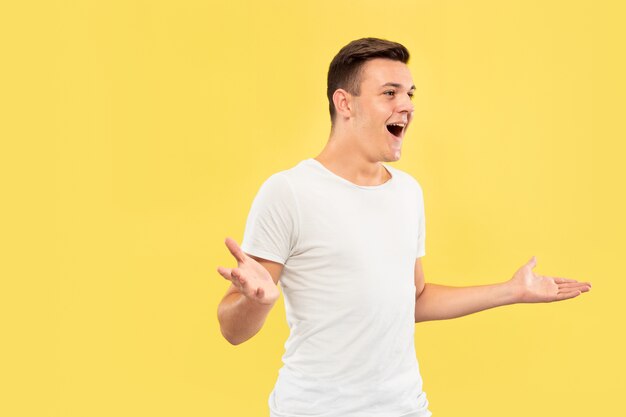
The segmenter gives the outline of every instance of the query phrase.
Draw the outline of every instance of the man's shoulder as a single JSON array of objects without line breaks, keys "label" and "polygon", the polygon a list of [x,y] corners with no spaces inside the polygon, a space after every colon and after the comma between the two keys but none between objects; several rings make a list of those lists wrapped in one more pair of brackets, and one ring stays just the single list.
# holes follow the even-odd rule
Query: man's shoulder
[{"label": "man's shoulder", "polygon": [[261,183],[261,190],[267,192],[283,194],[293,192],[293,184],[296,180],[304,175],[306,171],[305,160],[304,160],[288,168],[276,172],[270,175]]},{"label": "man's shoulder", "polygon": [[310,171],[309,160],[303,160],[287,168],[283,169],[272,174],[264,181],[265,183],[269,182],[275,184],[280,184],[285,185],[293,182],[299,178],[306,176]]},{"label": "man's shoulder", "polygon": [[411,186],[417,187],[421,192],[422,188],[419,182],[413,175],[408,172],[392,166],[385,164],[385,167],[389,169],[392,174],[398,179],[398,182],[401,182]]}]

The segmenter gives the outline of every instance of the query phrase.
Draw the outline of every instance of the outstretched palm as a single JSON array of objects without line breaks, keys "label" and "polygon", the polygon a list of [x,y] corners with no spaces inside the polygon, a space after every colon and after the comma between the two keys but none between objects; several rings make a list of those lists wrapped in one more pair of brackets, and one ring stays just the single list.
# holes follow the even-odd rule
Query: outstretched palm
[{"label": "outstretched palm", "polygon": [[563,300],[575,297],[590,290],[591,284],[587,282],[581,282],[571,279],[546,276],[535,274],[532,270],[536,265],[536,258],[533,256],[530,261],[519,269],[509,281],[517,293],[520,302],[524,303],[549,302]]},{"label": "outstretched palm", "polygon": [[238,263],[238,268],[230,268],[218,267],[218,272],[226,279],[231,281],[243,295],[251,299],[262,304],[273,304],[278,298],[280,294],[277,286],[274,282],[268,270],[255,260],[243,252],[239,245],[232,238],[226,238],[225,243],[227,247]]}]

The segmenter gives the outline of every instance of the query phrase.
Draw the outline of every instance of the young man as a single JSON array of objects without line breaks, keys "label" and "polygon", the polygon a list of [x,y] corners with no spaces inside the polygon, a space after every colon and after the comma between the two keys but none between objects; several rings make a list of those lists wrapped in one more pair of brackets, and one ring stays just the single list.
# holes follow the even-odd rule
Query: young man
[{"label": "young man", "polygon": [[415,88],[408,66],[409,53],[403,45],[381,39],[367,38],[354,41],[342,48],[330,65],[328,76],[328,95],[332,125],[329,141],[318,157],[304,160],[291,169],[278,172],[265,181],[254,200],[247,222],[242,247],[228,237],[225,243],[239,265],[235,268],[218,267],[218,272],[232,283],[217,310],[223,336],[232,344],[243,343],[259,331],[279,295],[277,284],[281,283],[290,333],[278,378],[269,399],[271,417],[321,416],[326,417],[425,417],[431,415],[415,355],[414,328],[417,322],[459,317],[493,307],[520,302],[546,302],[573,298],[590,289],[590,283],[533,274],[535,257],[518,269],[510,280],[499,284],[459,288],[425,283],[420,257],[425,255],[425,227],[422,191],[418,182],[407,173],[382,163],[400,159],[402,142],[413,115],[412,96]]}]

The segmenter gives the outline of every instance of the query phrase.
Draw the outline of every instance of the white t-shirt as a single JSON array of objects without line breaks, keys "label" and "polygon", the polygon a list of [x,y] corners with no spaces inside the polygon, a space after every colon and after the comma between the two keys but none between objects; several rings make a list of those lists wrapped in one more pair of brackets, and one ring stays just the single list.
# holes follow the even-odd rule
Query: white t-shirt
[{"label": "white t-shirt", "polygon": [[414,267],[416,259],[425,255],[425,228],[423,198],[420,185],[410,174],[384,164],[392,177],[382,185],[370,186],[357,185],[333,173],[312,157],[291,168],[272,175],[263,184],[253,202],[246,224],[242,246],[245,253],[284,264],[280,280],[290,332],[275,386],[269,397],[270,417],[431,417],[414,348],[415,302]]}]

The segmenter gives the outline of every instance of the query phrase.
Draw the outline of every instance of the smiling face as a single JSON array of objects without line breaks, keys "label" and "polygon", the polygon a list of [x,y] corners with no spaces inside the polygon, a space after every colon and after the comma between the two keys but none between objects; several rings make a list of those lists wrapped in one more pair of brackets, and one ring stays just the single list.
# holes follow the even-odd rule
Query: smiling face
[{"label": "smiling face", "polygon": [[401,62],[383,58],[377,58],[367,61],[362,67],[360,77],[360,94],[352,97],[350,124],[354,134],[358,138],[360,150],[364,152],[368,159],[373,161],[390,162],[400,160],[402,142],[413,115],[414,107],[411,100],[415,89],[411,75],[407,65]]}]

